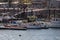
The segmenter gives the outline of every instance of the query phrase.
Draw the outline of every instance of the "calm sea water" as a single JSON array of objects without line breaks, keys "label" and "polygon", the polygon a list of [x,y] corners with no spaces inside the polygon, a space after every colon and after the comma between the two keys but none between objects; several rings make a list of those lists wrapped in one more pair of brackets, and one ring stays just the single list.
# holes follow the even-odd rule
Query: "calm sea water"
[{"label": "calm sea water", "polygon": [[[39,29],[35,30],[30,29],[28,30],[0,30],[0,40],[60,40],[60,29],[53,29],[49,28],[51,29],[43,29],[37,30]],[[20,35],[20,36],[19,37],[19,35]]]}]

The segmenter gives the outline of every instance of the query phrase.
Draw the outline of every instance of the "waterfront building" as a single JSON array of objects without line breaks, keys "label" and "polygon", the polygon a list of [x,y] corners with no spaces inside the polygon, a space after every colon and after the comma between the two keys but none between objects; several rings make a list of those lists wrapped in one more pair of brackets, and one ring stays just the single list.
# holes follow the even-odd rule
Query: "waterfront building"
[{"label": "waterfront building", "polygon": [[[59,9],[59,6],[57,6],[57,1],[56,0],[26,0],[24,1],[24,0],[0,0],[0,13],[8,13],[9,12],[9,15],[13,15],[14,16],[15,14],[22,14],[23,16],[25,15],[25,17],[29,16],[29,15],[34,15],[40,18],[44,18],[44,19],[50,19],[50,18],[53,15],[54,19],[56,16],[60,15],[60,14],[57,14],[57,13],[60,13],[59,11],[60,9]],[[60,2],[58,2],[59,4]],[[24,12],[22,13],[22,12]],[[10,14],[10,13],[12,13]],[[24,15],[23,14],[24,13]],[[14,14],[14,15],[13,14]],[[57,14],[57,15],[56,15]]]}]

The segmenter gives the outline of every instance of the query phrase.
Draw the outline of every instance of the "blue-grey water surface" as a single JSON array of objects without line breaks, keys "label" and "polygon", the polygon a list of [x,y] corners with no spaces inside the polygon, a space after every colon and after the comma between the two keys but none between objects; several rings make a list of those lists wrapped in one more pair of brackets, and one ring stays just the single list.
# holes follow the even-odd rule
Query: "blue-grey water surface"
[{"label": "blue-grey water surface", "polygon": [[[43,29],[37,30],[39,29],[33,30],[32,29],[26,30],[0,30],[0,40],[60,40],[60,29],[53,29],[49,28],[51,29]],[[20,35],[20,36],[19,37],[19,35]]]}]

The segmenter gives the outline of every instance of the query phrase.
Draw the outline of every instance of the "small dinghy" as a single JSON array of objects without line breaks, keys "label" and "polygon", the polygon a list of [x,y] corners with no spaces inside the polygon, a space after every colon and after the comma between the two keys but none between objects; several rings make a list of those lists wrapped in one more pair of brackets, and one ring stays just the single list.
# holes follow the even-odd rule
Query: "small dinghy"
[{"label": "small dinghy", "polygon": [[6,24],[8,25],[4,25],[0,26],[0,29],[7,29],[18,30],[26,30],[27,28],[23,26],[24,27],[19,26],[16,24]]}]

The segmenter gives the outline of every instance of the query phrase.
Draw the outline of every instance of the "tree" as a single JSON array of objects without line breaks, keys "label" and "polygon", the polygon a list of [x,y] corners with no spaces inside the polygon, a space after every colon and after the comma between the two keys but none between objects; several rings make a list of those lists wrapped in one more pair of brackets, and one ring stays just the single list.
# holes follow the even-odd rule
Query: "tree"
[{"label": "tree", "polygon": [[31,0],[21,0],[22,5],[23,4],[26,4],[31,3]]}]

